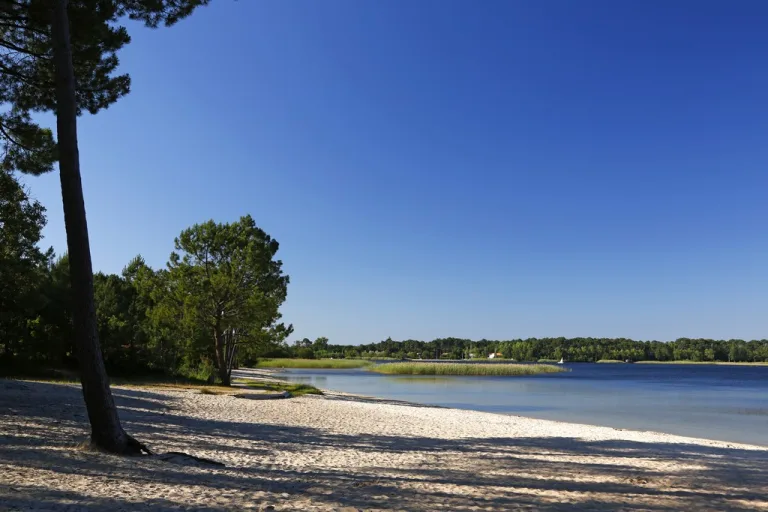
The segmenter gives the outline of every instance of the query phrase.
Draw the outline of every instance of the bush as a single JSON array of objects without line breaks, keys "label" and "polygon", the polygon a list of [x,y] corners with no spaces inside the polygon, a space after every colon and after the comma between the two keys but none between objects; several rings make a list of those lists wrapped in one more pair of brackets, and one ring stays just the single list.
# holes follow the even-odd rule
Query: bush
[{"label": "bush", "polygon": [[198,366],[190,366],[186,363],[179,368],[178,375],[196,381],[205,382],[211,384],[215,383],[216,379],[217,371],[215,366],[211,360],[207,358],[202,358]]},{"label": "bush", "polygon": [[295,349],[296,358],[303,359],[315,359],[315,355],[313,349],[308,347],[302,347]]}]

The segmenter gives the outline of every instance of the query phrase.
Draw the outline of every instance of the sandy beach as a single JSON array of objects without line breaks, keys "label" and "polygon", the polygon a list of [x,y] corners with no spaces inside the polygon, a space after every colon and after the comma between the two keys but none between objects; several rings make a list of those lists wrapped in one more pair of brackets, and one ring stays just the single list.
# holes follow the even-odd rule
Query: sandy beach
[{"label": "sandy beach", "polygon": [[177,464],[152,458],[123,458],[75,448],[87,435],[87,419],[79,387],[70,385],[0,380],[0,510],[304,510],[308,511],[399,510],[647,510],[651,511],[768,509],[768,448],[485,413],[419,406],[340,394],[273,400],[254,400],[164,388],[113,388],[126,430],[158,452],[178,451],[223,462],[226,468]]}]

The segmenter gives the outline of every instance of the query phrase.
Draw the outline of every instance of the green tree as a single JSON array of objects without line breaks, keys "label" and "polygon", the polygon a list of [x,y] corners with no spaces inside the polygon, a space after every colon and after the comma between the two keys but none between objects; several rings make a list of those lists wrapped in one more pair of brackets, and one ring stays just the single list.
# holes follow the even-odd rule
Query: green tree
[{"label": "green tree", "polygon": [[27,192],[9,170],[0,168],[0,359],[9,363],[20,350],[25,349],[22,345],[29,332],[28,319],[36,317],[38,311],[43,305],[40,288],[44,280],[47,261],[52,257],[52,251],[42,252],[37,245],[41,238],[41,231],[45,224],[44,209],[40,203],[30,199]]},{"label": "green tree", "polygon": [[94,289],[99,336],[106,367],[125,373],[140,372],[150,369],[150,359],[148,349],[148,336],[146,310],[143,306],[138,290],[126,276],[122,276],[97,273],[94,277]]},{"label": "green tree", "polygon": [[[148,26],[171,25],[209,0],[4,0],[0,7],[0,101],[8,110],[0,116],[0,131],[5,149],[4,168],[35,174],[49,171],[58,157],[72,285],[75,334],[82,387],[91,426],[91,443],[107,451],[126,454],[149,451],[123,430],[112,398],[99,344],[93,293],[93,276],[81,179],[77,133],[77,116],[84,110],[95,113],[113,103],[129,91],[128,75],[113,76],[119,62],[115,53],[130,41],[127,30],[116,23],[125,17],[143,21]],[[30,112],[51,111],[56,114],[58,143],[54,143],[51,130],[41,128],[32,122]]]},{"label": "green tree", "polygon": [[741,362],[749,360],[749,352],[746,343],[742,340],[729,340],[728,360],[734,362]]},{"label": "green tree", "polygon": [[208,356],[205,350],[201,350],[198,341],[200,337],[194,322],[184,316],[184,312],[170,293],[167,270],[155,271],[148,266],[141,257],[135,257],[123,271],[123,276],[133,286],[137,293],[133,307],[146,314],[142,326],[147,336],[147,349],[150,355],[150,368],[173,374],[183,367],[190,369],[196,366]]},{"label": "green tree", "polygon": [[65,254],[54,261],[47,267],[47,275],[41,290],[44,305],[34,322],[30,331],[30,338],[29,343],[35,345],[35,352],[41,355],[40,361],[55,367],[60,366],[70,366],[75,362],[74,331],[72,309],[72,298],[68,256]]},{"label": "green tree", "polygon": [[196,225],[182,232],[175,242],[176,252],[172,252],[168,265],[167,283],[170,295],[184,316],[205,327],[212,337],[216,363],[221,383],[228,385],[238,346],[263,342],[270,339],[285,338],[293,329],[277,322],[281,317],[279,309],[286,298],[289,277],[282,272],[282,261],[274,259],[280,245],[256,225],[251,216],[244,216],[237,222],[229,224],[216,223],[212,221]]},{"label": "green tree", "polygon": [[316,356],[321,358],[323,357],[327,357],[328,347],[329,341],[327,337],[317,337],[311,346],[313,352]]}]

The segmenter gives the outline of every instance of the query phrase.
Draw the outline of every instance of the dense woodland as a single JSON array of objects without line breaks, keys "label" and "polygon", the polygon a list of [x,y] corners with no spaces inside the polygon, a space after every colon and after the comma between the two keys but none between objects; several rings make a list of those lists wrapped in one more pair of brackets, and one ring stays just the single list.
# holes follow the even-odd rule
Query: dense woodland
[{"label": "dense woodland", "polygon": [[389,339],[380,342],[360,345],[329,345],[325,337],[313,342],[306,340],[294,342],[293,353],[301,357],[449,359],[486,358],[490,353],[501,354],[505,358],[521,361],[537,361],[542,359],[565,360],[575,362],[595,362],[599,360],[631,360],[719,362],[768,362],[768,340],[755,341],[696,339],[681,338],[672,342],[650,341],[636,341],[624,338],[536,338],[495,341],[485,339],[477,341],[455,338],[436,339],[428,342],[414,340],[396,341]]}]

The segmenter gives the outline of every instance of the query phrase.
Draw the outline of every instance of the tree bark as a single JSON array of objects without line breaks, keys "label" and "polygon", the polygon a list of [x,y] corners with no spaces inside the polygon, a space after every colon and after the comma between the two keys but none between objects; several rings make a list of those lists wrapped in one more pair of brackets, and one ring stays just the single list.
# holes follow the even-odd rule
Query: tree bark
[{"label": "tree bark", "polygon": [[91,442],[95,447],[109,452],[121,454],[139,454],[147,449],[127,434],[122,428],[110,389],[98,337],[94,300],[92,266],[80,170],[77,137],[77,109],[74,74],[70,44],[67,0],[56,0],[52,15],[52,33],[56,86],[57,108],[56,112],[60,175],[71,279],[75,341],[84,398],[91,426]]},{"label": "tree bark", "polygon": [[224,344],[225,346],[224,334],[219,323],[218,322],[214,328],[215,351],[216,357],[216,361],[219,375],[222,385],[226,386],[230,386],[230,376],[228,371]]},{"label": "tree bark", "polygon": [[232,370],[235,366],[236,356],[237,352],[236,333],[235,329],[228,329],[226,337],[225,352],[226,356],[227,368],[227,373],[231,381],[231,374]]}]

